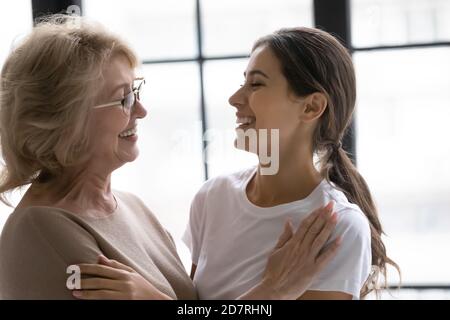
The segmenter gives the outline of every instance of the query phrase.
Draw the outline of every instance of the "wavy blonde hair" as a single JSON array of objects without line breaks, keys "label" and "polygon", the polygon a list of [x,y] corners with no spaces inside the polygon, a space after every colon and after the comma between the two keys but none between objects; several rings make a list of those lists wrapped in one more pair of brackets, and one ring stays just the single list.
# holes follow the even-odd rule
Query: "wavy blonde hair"
[{"label": "wavy blonde hair", "polygon": [[125,42],[99,25],[84,18],[60,15],[54,15],[42,19],[33,30],[8,56],[1,71],[0,92],[0,136],[1,150],[4,162],[0,178],[0,200],[11,206],[7,198],[7,193],[33,182],[46,182],[59,175],[63,168],[80,164],[85,161],[89,146],[88,126],[90,119],[90,109],[96,101],[103,80],[102,73],[105,64],[116,54],[123,54],[129,59],[132,69],[138,65],[138,58]]}]

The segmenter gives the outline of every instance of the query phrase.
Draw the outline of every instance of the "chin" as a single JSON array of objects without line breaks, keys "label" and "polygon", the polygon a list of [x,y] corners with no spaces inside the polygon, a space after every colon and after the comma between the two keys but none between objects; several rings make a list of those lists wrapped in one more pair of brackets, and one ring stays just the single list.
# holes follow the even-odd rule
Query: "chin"
[{"label": "chin", "polygon": [[132,152],[134,153],[130,153],[124,154],[119,158],[125,163],[132,162],[136,160],[137,159],[139,155],[139,151],[137,150],[136,150]]}]

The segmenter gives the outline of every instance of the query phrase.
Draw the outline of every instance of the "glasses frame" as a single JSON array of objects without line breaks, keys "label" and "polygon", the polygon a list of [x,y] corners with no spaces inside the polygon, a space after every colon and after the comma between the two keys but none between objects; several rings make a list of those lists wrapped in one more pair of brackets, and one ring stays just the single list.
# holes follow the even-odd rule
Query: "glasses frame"
[{"label": "glasses frame", "polygon": [[[131,114],[131,109],[135,106],[136,102],[136,101],[140,101],[140,91],[142,87],[145,82],[145,78],[143,77],[138,77],[133,80],[134,81],[141,81],[137,87],[138,88],[133,88],[123,99],[114,101],[107,103],[94,106],[93,109],[98,109],[102,108],[119,106],[120,105],[124,113],[128,115]],[[127,100],[130,99],[130,95],[132,95],[133,102],[129,108],[128,109],[125,105]]]}]

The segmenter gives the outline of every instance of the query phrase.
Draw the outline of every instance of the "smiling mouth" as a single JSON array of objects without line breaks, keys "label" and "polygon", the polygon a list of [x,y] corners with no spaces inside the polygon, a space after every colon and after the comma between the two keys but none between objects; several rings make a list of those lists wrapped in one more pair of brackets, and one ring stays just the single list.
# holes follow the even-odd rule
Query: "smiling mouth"
[{"label": "smiling mouth", "polygon": [[238,117],[236,120],[236,124],[238,124],[238,125],[235,129],[244,128],[251,125],[255,123],[256,119],[255,117]]},{"label": "smiling mouth", "polygon": [[137,127],[135,127],[130,129],[129,129],[122,132],[118,135],[120,139],[121,138],[128,138],[133,136],[136,135],[137,131]]}]

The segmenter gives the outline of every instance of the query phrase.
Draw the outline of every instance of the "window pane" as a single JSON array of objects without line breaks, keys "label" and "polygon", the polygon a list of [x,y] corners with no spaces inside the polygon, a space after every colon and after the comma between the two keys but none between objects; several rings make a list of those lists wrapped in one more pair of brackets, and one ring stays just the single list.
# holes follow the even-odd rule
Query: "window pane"
[{"label": "window pane", "polygon": [[147,117],[138,121],[138,129],[140,154],[137,160],[119,169],[113,176],[113,187],[117,189],[131,192],[140,196],[167,229],[171,232],[183,261],[190,265],[190,256],[185,245],[181,241],[181,237],[187,224],[191,200],[203,182],[204,173],[202,160],[201,127],[199,108],[199,89],[198,68],[196,63],[177,63],[171,64],[143,65],[142,72],[146,79],[142,101],[148,112]]},{"label": "window pane", "polygon": [[270,0],[248,0],[244,1],[238,0],[217,1],[211,0],[203,0],[201,3],[203,22],[204,50],[205,55],[215,56],[220,55],[248,54],[254,41],[259,37],[272,32],[283,27],[306,26],[312,26],[312,0],[286,0],[282,1]]},{"label": "window pane", "polygon": [[129,41],[142,59],[190,58],[196,55],[195,16],[195,4],[193,0],[185,0],[181,1],[173,0],[156,1],[140,0],[91,0],[83,2],[83,10],[85,15],[100,22]]},{"label": "window pane", "polygon": [[[0,68],[1,68],[11,49],[18,40],[32,30],[32,16],[31,1],[25,0],[19,1],[1,1],[0,4]],[[18,13],[16,14],[10,14],[12,13]]]},{"label": "window pane", "polygon": [[450,240],[450,196],[450,145],[448,141],[450,130],[448,123],[450,112],[448,101],[450,101],[450,48],[445,48],[356,53],[354,57],[358,80],[357,140],[358,165],[374,194],[388,235],[387,242],[389,253],[401,266],[404,283],[450,283],[450,257],[447,253]]},{"label": "window pane", "polygon": [[[19,40],[31,30],[32,26],[32,16],[31,1],[1,1],[0,4],[0,70],[11,49]],[[13,208],[8,207],[1,202],[0,203],[0,231],[1,231],[9,213],[13,212]],[[20,192],[15,192],[12,196],[13,203],[16,203],[20,197]],[[16,14],[10,14],[12,13],[18,13]]]},{"label": "window pane", "polygon": [[208,164],[209,176],[212,177],[225,173],[230,173],[247,167],[256,164],[257,160],[256,156],[247,152],[241,150],[237,150],[234,146],[236,119],[236,109],[228,104],[228,99],[239,87],[243,82],[244,78],[243,74],[247,64],[247,59],[240,59],[236,60],[212,61],[205,63],[205,94],[207,109],[208,133],[204,138],[209,142],[208,149]]},{"label": "window pane", "polygon": [[446,41],[450,41],[450,1],[443,0],[352,0],[352,30],[353,46],[358,47],[384,45],[392,45],[425,42]]}]

